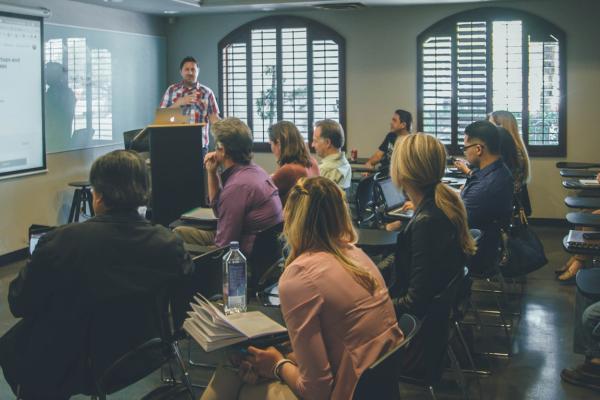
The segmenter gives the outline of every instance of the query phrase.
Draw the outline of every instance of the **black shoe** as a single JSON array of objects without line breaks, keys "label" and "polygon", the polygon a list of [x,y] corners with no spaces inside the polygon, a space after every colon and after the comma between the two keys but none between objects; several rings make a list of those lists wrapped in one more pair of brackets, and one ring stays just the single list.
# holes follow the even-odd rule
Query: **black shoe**
[{"label": "black shoe", "polygon": [[589,388],[600,392],[600,375],[595,373],[597,369],[592,369],[588,368],[587,363],[579,366],[574,369],[563,369],[561,373],[561,377],[563,381],[567,382],[574,385]]}]

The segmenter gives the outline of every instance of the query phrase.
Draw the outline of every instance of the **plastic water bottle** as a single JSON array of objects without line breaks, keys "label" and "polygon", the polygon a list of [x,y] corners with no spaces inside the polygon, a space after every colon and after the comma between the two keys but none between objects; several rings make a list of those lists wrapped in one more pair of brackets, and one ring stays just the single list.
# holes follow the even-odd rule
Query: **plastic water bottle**
[{"label": "plastic water bottle", "polygon": [[245,312],[247,309],[246,299],[247,285],[247,266],[246,259],[239,249],[239,244],[236,240],[230,243],[230,251],[226,253],[223,259],[223,295],[224,311],[226,315],[239,312]]}]

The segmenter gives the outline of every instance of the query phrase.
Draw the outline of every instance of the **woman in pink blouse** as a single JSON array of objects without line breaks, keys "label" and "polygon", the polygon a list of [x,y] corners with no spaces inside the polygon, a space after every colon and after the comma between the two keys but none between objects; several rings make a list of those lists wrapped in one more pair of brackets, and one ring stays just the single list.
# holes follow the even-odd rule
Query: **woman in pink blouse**
[{"label": "woman in pink blouse", "polygon": [[286,121],[281,121],[269,127],[269,138],[272,151],[277,160],[278,168],[272,176],[272,180],[278,188],[280,197],[283,205],[285,205],[289,190],[294,186],[299,178],[304,177],[311,177],[320,175],[317,161],[309,154],[308,148],[298,129],[292,122]]},{"label": "woman in pink blouse", "polygon": [[357,238],[341,191],[335,183],[323,177],[302,178],[291,190],[284,213],[285,217],[284,233],[291,249],[279,286],[282,313],[288,329],[293,352],[285,356],[272,346],[264,350],[248,347],[249,356],[240,364],[240,375],[245,382],[255,382],[259,379],[268,380],[259,385],[236,383],[231,372],[228,379],[215,376],[201,400],[236,398],[267,399],[321,399],[350,400],[362,372],[382,355],[400,343],[403,339],[385,283],[378,269],[363,251],[354,245]]}]

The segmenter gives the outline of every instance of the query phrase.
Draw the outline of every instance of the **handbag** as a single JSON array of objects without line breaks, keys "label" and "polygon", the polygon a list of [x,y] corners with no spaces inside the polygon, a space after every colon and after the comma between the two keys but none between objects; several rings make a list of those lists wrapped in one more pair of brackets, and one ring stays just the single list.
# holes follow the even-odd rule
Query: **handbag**
[{"label": "handbag", "polygon": [[519,198],[515,196],[515,212],[513,215],[513,220],[510,227],[501,231],[501,253],[499,265],[503,275],[510,278],[514,277],[523,276],[541,268],[548,263],[542,242],[529,226],[525,210],[521,203]]}]

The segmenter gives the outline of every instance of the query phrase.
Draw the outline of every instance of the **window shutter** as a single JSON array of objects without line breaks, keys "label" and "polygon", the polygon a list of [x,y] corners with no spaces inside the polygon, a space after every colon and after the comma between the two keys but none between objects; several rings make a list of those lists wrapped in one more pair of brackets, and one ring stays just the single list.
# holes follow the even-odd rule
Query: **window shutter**
[{"label": "window shutter", "polygon": [[308,126],[308,92],[307,45],[307,28],[283,28],[281,31],[281,60],[282,78],[281,82],[282,90],[282,119],[293,122],[306,139],[307,138]]},{"label": "window shutter", "polygon": [[339,45],[331,40],[315,40],[312,42],[313,54],[313,89],[314,111],[314,121],[326,119],[340,120],[340,111],[339,107],[340,99],[340,72]]},{"label": "window shutter", "polygon": [[422,68],[423,102],[422,106],[423,114],[422,118],[423,122],[423,131],[434,135],[445,144],[451,144],[451,137],[452,127],[451,120],[452,98],[452,40],[450,36],[433,36],[424,41],[422,48]]},{"label": "window shutter", "polygon": [[487,92],[488,88],[487,81],[487,24],[483,21],[477,22],[458,22],[456,25],[457,47],[457,125],[458,141],[462,143],[465,127],[475,121],[486,119],[487,113]]},{"label": "window shutter", "polygon": [[222,51],[222,78],[223,108],[222,112],[225,117],[229,117],[234,116],[248,123],[248,113],[247,66],[247,56],[246,43],[232,43],[225,46]]},{"label": "window shutter", "polygon": [[493,87],[493,110],[505,110],[511,112],[517,120],[519,127],[522,127],[523,95],[523,55],[522,21],[494,21],[492,27]]},{"label": "window shutter", "polygon": [[92,96],[91,100],[92,104],[92,124],[91,126],[94,130],[94,139],[99,140],[113,140],[112,129],[112,64],[111,55],[109,51],[105,49],[91,49],[91,71],[92,85],[91,90]]},{"label": "window shutter", "polygon": [[561,89],[560,84],[559,41],[551,35],[537,39],[535,35],[529,35],[528,41],[529,53],[529,120],[528,129],[530,146],[559,145],[559,123],[560,95]]},{"label": "window shutter", "polygon": [[251,46],[252,58],[251,62],[252,74],[252,98],[253,124],[252,128],[255,142],[259,142],[268,143],[268,128],[274,123],[278,121],[277,108],[278,110],[277,95],[277,33],[276,29],[256,29],[251,31]]}]

